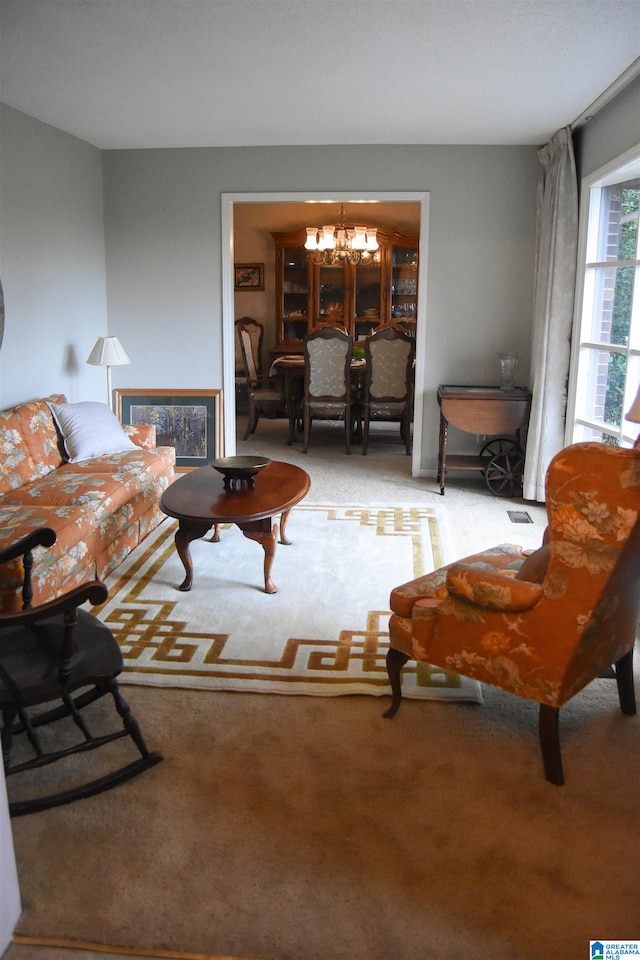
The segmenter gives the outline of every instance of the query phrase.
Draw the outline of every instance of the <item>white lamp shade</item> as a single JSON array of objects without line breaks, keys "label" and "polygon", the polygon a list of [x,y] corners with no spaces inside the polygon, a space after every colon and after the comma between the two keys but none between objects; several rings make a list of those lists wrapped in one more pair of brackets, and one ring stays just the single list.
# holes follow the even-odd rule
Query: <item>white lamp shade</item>
[{"label": "white lamp shade", "polygon": [[640,423],[640,385],[635,399],[630,409],[626,414],[625,417],[628,421]]},{"label": "white lamp shade", "polygon": [[362,251],[366,249],[367,238],[366,233],[366,228],[361,226],[356,226],[354,229],[354,235],[352,243],[352,246],[354,250]]},{"label": "white lamp shade", "polygon": [[317,235],[318,232],[316,228],[312,227],[306,227],[306,236],[305,248],[309,250],[315,250],[318,248]]},{"label": "white lamp shade", "polygon": [[86,362],[92,365],[100,365],[105,366],[129,364],[131,362],[125,351],[121,345],[117,337],[99,337]]},{"label": "white lamp shade", "polygon": [[323,225],[321,235],[319,246],[319,249],[323,250],[328,249],[335,249],[334,227],[331,225]]}]

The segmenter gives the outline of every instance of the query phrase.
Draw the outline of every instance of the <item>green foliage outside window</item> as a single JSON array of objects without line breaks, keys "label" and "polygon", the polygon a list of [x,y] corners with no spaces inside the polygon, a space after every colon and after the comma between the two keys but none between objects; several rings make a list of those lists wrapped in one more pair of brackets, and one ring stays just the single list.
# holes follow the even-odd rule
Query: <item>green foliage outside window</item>
[{"label": "green foliage outside window", "polygon": [[[617,268],[614,295],[614,303],[612,317],[611,343],[628,346],[635,270],[633,266]],[[638,212],[640,205],[640,189],[622,187],[620,191],[621,195],[621,218],[619,234],[618,259],[635,262],[638,256]],[[604,414],[605,422],[617,425],[622,424],[625,381],[627,364],[626,355],[611,352],[609,357],[607,386]],[[618,442],[615,438],[603,436],[604,442]]]}]

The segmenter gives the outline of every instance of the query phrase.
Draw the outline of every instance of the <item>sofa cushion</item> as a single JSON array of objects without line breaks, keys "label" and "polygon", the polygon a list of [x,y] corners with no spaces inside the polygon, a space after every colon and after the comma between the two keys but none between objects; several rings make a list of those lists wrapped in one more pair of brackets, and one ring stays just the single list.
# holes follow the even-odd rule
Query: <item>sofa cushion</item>
[{"label": "sofa cushion", "polygon": [[66,474],[58,470],[39,481],[24,486],[4,496],[2,503],[6,506],[21,506],[32,509],[47,509],[52,508],[61,516],[70,515],[74,512],[78,512],[78,517],[87,510],[97,517],[107,515],[126,503],[137,489],[137,485],[132,487],[107,474]]},{"label": "sofa cushion", "polygon": [[23,440],[33,460],[35,469],[33,479],[44,477],[60,466],[64,461],[60,439],[49,403],[59,404],[66,403],[66,397],[62,394],[55,394],[43,399],[38,399],[19,405],[16,409],[20,425],[20,430]]},{"label": "sofa cushion", "polygon": [[145,475],[153,477],[167,475],[167,468],[172,468],[175,464],[175,449],[171,447],[159,447],[151,449],[142,448],[136,446],[134,450],[97,457],[87,461],[81,461],[77,463],[64,463],[60,469],[62,475],[70,474],[75,475],[86,474],[90,476],[105,474],[113,475],[123,483],[134,481],[138,484],[143,483]]},{"label": "sofa cushion", "polygon": [[156,429],[154,425],[150,424],[122,424],[123,429],[127,436],[138,446],[145,449],[156,449]]},{"label": "sofa cushion", "polygon": [[0,494],[4,494],[20,487],[24,484],[28,483],[35,477],[35,466],[21,431],[18,413],[16,409],[0,411]]},{"label": "sofa cushion", "polygon": [[136,449],[136,445],[127,436],[118,420],[106,404],[88,401],[72,404],[49,404],[63,439],[64,448],[67,460],[72,463],[119,452]]},{"label": "sofa cushion", "polygon": [[167,469],[172,465],[175,454],[173,448],[158,448],[153,452],[135,446],[135,450],[75,463],[65,463],[58,470],[39,480],[6,493],[0,501],[1,507],[53,508],[62,515],[75,509],[82,510],[90,509],[98,519],[116,511],[139,493],[148,494],[164,488]]}]

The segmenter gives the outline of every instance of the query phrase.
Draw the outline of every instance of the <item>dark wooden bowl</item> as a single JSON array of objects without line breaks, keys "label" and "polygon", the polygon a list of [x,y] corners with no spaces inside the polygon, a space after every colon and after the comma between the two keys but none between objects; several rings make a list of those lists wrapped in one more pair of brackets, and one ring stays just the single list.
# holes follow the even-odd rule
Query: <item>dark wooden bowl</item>
[{"label": "dark wooden bowl", "polygon": [[224,477],[224,489],[236,489],[243,486],[249,488],[253,487],[255,482],[254,476],[271,462],[270,458],[246,456],[237,456],[235,457],[224,457],[211,461],[210,465]]}]

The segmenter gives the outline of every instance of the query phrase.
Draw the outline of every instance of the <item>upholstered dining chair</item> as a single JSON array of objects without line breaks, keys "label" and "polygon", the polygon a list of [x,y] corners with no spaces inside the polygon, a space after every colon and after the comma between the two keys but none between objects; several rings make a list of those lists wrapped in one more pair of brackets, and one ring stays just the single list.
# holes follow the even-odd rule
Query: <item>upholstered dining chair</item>
[{"label": "upholstered dining chair", "polygon": [[371,420],[400,421],[400,437],[404,442],[407,456],[411,451],[411,421],[413,402],[415,343],[410,335],[397,326],[389,325],[378,330],[366,340],[364,346],[366,366],[364,393],[361,403],[362,415],[362,454],[366,454],[368,448],[369,428]]},{"label": "upholstered dining chair", "polygon": [[[35,608],[31,607],[32,590],[30,580],[33,551],[52,545],[57,537],[50,528],[38,528],[0,552],[0,563],[22,557],[25,574],[21,612],[0,612],[0,710],[2,714],[1,740],[4,766],[10,792],[14,784],[21,797],[9,801],[10,816],[32,813],[91,796],[120,784],[162,760],[162,754],[148,750],[138,723],[121,693],[116,679],[124,667],[119,645],[110,630],[87,610],[79,609],[87,601],[96,606],[107,600],[107,590],[102,582],[93,580]],[[76,771],[67,768],[71,756],[84,754],[128,736],[135,749],[123,750],[124,758],[108,751],[103,755],[106,761],[85,775],[83,771],[88,762]],[[91,705],[109,694],[117,723],[111,723],[105,712],[93,713]],[[57,777],[37,776],[43,767],[62,760]]]},{"label": "upholstered dining chair", "polygon": [[596,443],[579,443],[564,448],[550,463],[546,477],[546,504],[548,523],[542,548],[526,557],[519,547],[503,544],[452,564],[394,589],[391,594],[390,642],[387,663],[393,701],[384,716],[394,717],[401,701],[401,669],[410,658],[439,666],[539,703],[539,736],[546,779],[556,785],[564,782],[559,733],[559,709],[597,677],[615,675],[621,711],[630,715],[636,712],[632,665],[634,643],[640,614],[640,450],[618,448]]},{"label": "upholstered dining chair", "polygon": [[305,372],[303,406],[303,452],[308,452],[309,438],[313,419],[343,420],[345,428],[345,451],[350,454],[352,429],[351,374],[350,368],[353,342],[350,336],[338,328],[326,326],[314,330],[304,338]]},{"label": "upholstered dining chair", "polygon": [[247,440],[250,435],[255,432],[260,416],[264,414],[273,416],[284,411],[285,405],[282,384],[276,379],[264,377],[262,373],[262,347],[264,331],[263,325],[248,317],[243,317],[235,322],[236,334],[240,345],[248,397],[248,420],[243,440]]}]

